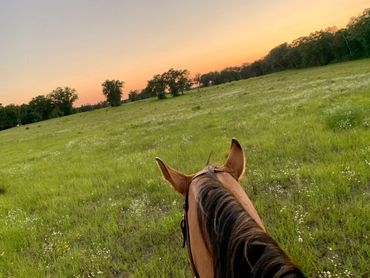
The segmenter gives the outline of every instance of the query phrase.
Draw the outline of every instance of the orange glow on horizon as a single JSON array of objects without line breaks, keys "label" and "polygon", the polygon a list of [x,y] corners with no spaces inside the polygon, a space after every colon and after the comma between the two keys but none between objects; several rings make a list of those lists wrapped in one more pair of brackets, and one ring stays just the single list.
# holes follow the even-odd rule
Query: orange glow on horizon
[{"label": "orange glow on horizon", "polygon": [[[324,2],[317,0],[297,2],[293,0],[269,0],[262,3],[238,1],[232,4],[223,2],[218,4],[228,7],[227,12],[223,9],[217,10],[217,5],[211,8],[203,3],[189,1],[181,5],[198,7],[204,5],[205,10],[199,11],[192,9],[192,14],[180,14],[174,19],[168,13],[156,18],[149,9],[147,12],[153,22],[140,19],[134,24],[121,24],[121,14],[117,13],[117,30],[112,29],[112,33],[102,27],[104,37],[100,39],[98,30],[89,33],[82,29],[84,21],[89,19],[81,19],[77,14],[76,21],[65,32],[61,45],[52,45],[53,40],[58,40],[59,34],[52,29],[45,41],[31,38],[29,47],[23,51],[17,51],[23,44],[11,46],[7,52],[15,51],[13,56],[3,56],[0,68],[0,102],[6,105],[12,103],[18,104],[27,103],[34,97],[41,94],[46,95],[58,86],[75,88],[79,98],[74,105],[91,104],[104,100],[101,84],[106,79],[118,79],[124,81],[123,98],[127,98],[129,90],[141,90],[154,75],[166,71],[170,68],[188,69],[191,75],[222,69],[226,67],[239,66],[247,62],[252,62],[263,57],[273,48],[284,42],[290,43],[295,39],[335,25],[339,28],[345,27],[351,17],[359,15],[370,4],[362,0],[328,0]],[[141,24],[142,29],[134,33],[129,31]],[[136,4],[121,3],[134,9]],[[116,11],[112,10],[107,15],[111,18]],[[30,31],[37,31],[39,26],[35,25]],[[58,25],[56,29],[62,32],[63,28]],[[75,29],[79,30],[69,39]],[[39,56],[32,56],[33,52],[37,52]],[[30,13],[26,8],[25,16]],[[170,25],[166,20],[173,20]],[[33,25],[29,22],[24,26]],[[172,8],[178,9],[175,4]],[[96,14],[100,15],[99,8]]]},{"label": "orange glow on horizon", "polygon": [[[125,81],[123,89],[123,94],[122,98],[126,99],[130,90],[136,90],[140,91],[146,87],[147,81],[151,79],[155,74],[164,72],[171,68],[180,69],[188,69],[191,77],[198,73],[206,73],[212,71],[218,71],[223,69],[227,67],[240,66],[245,63],[252,62],[261,58],[265,55],[264,54],[258,53],[254,55],[244,59],[239,57],[243,57],[242,53],[236,53],[238,57],[234,57],[234,59],[226,57],[226,58],[216,60],[214,65],[207,65],[203,63],[200,63],[192,67],[185,67],[180,64],[171,66],[164,68],[160,71],[157,71],[153,68],[148,69],[153,73],[147,73],[143,75],[132,76],[131,78],[117,78]],[[76,101],[75,106],[79,106],[83,104],[94,104],[106,100],[102,93],[102,89],[101,84],[105,79],[98,84],[97,82],[94,87],[89,83],[85,83],[86,85],[81,84],[81,87],[76,87],[77,93],[80,91],[89,92],[86,97],[80,98]]]}]

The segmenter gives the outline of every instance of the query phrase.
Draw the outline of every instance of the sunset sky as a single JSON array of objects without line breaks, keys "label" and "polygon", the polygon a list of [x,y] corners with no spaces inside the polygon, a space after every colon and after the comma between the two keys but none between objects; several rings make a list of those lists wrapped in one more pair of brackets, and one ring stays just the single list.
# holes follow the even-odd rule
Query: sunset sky
[{"label": "sunset sky", "polygon": [[133,89],[142,89],[154,74],[161,73],[171,68],[188,69],[192,75],[231,66],[235,66],[263,57],[273,47],[330,26],[344,27],[351,16],[357,16],[366,8],[370,8],[370,0],[312,0],[308,1],[290,0],[266,0],[262,1],[240,0],[156,0],[58,0],[0,0],[0,102],[6,105],[12,103],[28,103],[34,96],[47,94],[58,86],[75,88],[79,96],[78,104],[95,103],[104,99],[100,84],[107,79],[117,79],[125,81],[124,94]]}]

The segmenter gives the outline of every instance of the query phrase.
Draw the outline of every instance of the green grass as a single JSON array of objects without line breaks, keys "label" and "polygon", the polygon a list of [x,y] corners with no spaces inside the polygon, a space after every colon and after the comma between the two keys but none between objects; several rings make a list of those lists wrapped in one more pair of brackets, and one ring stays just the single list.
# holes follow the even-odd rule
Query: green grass
[{"label": "green grass", "polygon": [[179,224],[182,212],[182,200],[161,177],[154,160],[155,156],[161,157],[165,162],[186,173],[191,173],[202,169],[210,152],[214,151],[213,162],[220,165],[224,160],[232,137],[236,136],[244,147],[247,161],[247,171],[241,183],[254,203],[269,232],[309,277],[369,277],[370,241],[370,59],[297,71],[287,71],[199,90],[194,90],[181,97],[160,101],[153,99],[42,122],[0,132],[0,277],[107,277],[190,277],[187,251],[181,248],[182,239]]}]

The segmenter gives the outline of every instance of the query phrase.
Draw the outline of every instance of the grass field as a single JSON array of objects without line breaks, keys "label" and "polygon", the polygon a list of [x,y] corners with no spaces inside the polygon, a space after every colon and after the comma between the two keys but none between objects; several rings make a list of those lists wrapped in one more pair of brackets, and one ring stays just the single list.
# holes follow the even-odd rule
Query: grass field
[{"label": "grass field", "polygon": [[223,162],[233,136],[237,137],[244,148],[247,161],[247,171],[241,183],[254,203],[269,232],[309,277],[369,277],[370,271],[370,63],[370,59],[297,71],[288,71],[189,92],[184,96],[161,101],[150,99],[113,108],[103,109],[51,120],[0,132],[0,277],[190,277],[187,250],[181,248],[182,239],[179,223],[182,213],[182,200],[162,178],[154,160],[155,156],[161,157],[165,162],[186,173],[191,173],[202,169],[210,151],[215,151],[212,160],[216,165]]}]

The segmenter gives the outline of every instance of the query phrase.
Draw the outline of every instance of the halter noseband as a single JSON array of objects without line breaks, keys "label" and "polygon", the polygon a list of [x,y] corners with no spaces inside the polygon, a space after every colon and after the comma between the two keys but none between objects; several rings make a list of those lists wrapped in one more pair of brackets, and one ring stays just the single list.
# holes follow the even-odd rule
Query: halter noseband
[{"label": "halter noseband", "polygon": [[189,207],[188,198],[190,186],[193,181],[197,178],[205,174],[210,173],[216,173],[223,172],[223,170],[212,166],[206,166],[206,168],[205,168],[194,175],[187,191],[185,195],[184,204],[183,206],[184,212],[180,225],[182,231],[183,237],[183,248],[185,247],[185,243],[187,243],[190,259],[192,269],[194,276],[194,277],[199,278],[199,275],[194,263],[194,262],[191,249],[190,238],[188,219],[188,211]]}]

